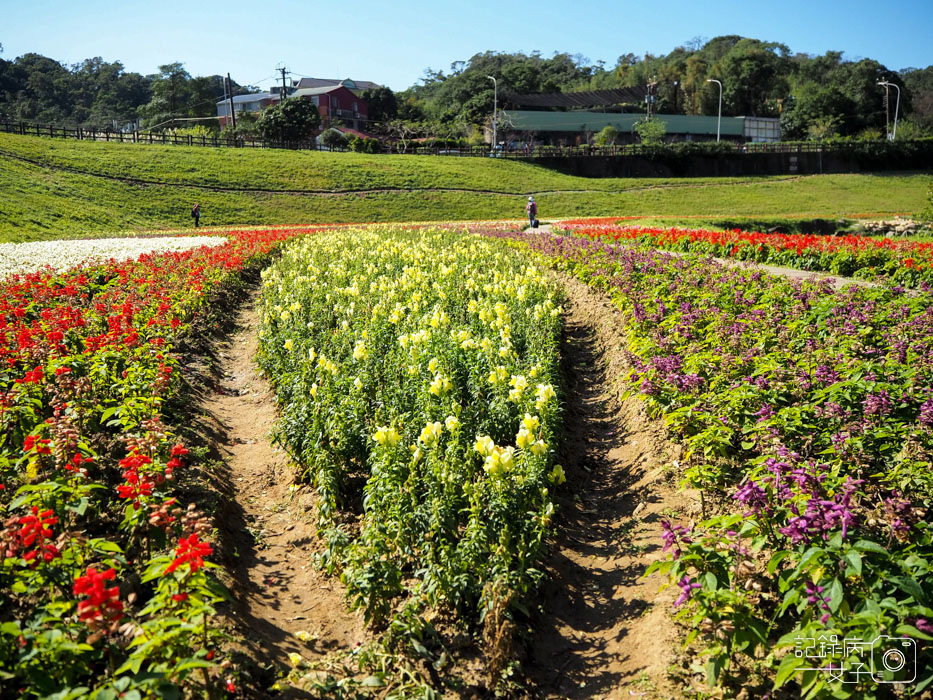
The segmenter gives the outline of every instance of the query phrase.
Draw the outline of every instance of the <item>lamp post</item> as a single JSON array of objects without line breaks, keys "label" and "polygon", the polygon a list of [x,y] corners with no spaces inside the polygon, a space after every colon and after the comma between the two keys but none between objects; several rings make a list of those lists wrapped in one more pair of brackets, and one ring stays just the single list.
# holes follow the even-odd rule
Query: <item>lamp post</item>
[{"label": "lamp post", "polygon": [[487,76],[494,84],[494,108],[492,120],[493,133],[492,142],[493,152],[494,154],[497,143],[497,81],[495,77],[491,76]]},{"label": "lamp post", "polygon": [[898,117],[898,113],[900,93],[899,86],[888,81],[879,81],[877,84],[886,88],[893,87],[897,90],[897,96],[895,112],[893,132],[888,136],[889,140],[894,140],[896,137],[896,132]]},{"label": "lamp post", "polygon": [[716,82],[719,86],[719,103],[717,123],[717,144],[720,140],[721,114],[722,97],[722,93],[723,87],[721,81],[714,79],[707,79],[706,83],[707,82]]}]

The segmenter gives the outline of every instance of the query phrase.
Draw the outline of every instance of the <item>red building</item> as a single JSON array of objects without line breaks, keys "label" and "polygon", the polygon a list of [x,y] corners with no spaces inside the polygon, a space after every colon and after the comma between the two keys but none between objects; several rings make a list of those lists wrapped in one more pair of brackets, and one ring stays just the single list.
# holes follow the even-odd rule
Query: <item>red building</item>
[{"label": "red building", "polygon": [[368,119],[368,104],[349,89],[342,85],[296,89],[290,96],[312,100],[317,107],[322,120],[322,128],[326,129],[339,120],[344,126],[357,130],[365,130]]},{"label": "red building", "polygon": [[[343,84],[289,89],[288,98],[298,98],[311,100],[317,107],[322,120],[322,129],[328,128],[337,121],[349,128],[362,131],[366,131],[368,119],[368,105],[365,101]],[[235,96],[233,100],[235,113],[247,112],[258,114],[270,106],[279,103],[281,99],[281,93],[277,91]],[[230,115],[230,107],[228,99],[217,103],[217,112],[221,128],[226,128]]]}]

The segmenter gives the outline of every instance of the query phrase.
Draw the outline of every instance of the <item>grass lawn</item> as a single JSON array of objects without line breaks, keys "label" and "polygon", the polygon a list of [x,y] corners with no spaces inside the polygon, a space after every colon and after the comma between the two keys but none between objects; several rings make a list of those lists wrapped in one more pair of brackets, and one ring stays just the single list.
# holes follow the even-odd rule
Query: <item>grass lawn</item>
[{"label": "grass lawn", "polygon": [[593,179],[566,175],[529,163],[496,159],[234,149],[86,142],[0,134],[0,241],[58,238],[189,227],[192,203],[201,202],[202,224],[220,226],[349,222],[522,218],[526,195],[535,194],[542,219],[589,216],[834,218],[918,213],[925,205],[930,174],[916,173],[737,178],[663,178]]}]

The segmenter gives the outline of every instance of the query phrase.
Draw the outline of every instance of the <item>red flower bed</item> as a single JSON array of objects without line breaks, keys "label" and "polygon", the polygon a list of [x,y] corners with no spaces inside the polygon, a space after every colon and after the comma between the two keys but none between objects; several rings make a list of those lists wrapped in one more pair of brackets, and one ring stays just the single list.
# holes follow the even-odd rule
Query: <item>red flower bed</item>
[{"label": "red flower bed", "polygon": [[830,236],[711,230],[628,226],[619,225],[620,218],[566,221],[561,224],[562,229],[591,239],[628,242],[677,251],[701,253],[841,275],[880,280],[912,287],[922,287],[933,283],[933,243],[858,236]]},{"label": "red flower bed", "polygon": [[5,600],[0,619],[0,666],[4,673],[3,685],[27,696],[66,694],[78,688],[160,695],[181,684],[188,694],[227,688],[212,650],[218,634],[209,623],[223,591],[209,576],[211,545],[201,540],[211,525],[192,503],[185,512],[176,495],[175,479],[194,458],[162,421],[162,402],[175,388],[181,361],[173,346],[190,328],[190,322],[210,305],[213,290],[234,283],[245,266],[260,259],[285,240],[310,230],[229,231],[225,245],[141,256],[138,260],[13,276],[0,282],[0,506],[4,521],[0,578]]}]

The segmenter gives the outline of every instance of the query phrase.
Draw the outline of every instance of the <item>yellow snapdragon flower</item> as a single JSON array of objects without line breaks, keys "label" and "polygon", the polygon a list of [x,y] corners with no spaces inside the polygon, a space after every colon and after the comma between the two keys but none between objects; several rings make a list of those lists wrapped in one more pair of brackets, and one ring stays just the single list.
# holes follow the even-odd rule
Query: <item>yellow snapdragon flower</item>
[{"label": "yellow snapdragon flower", "polygon": [[395,427],[385,426],[379,426],[376,431],[372,436],[374,440],[383,446],[393,446],[399,443],[402,438]]},{"label": "yellow snapdragon flower", "polygon": [[443,430],[442,424],[439,422],[435,422],[431,423],[428,423],[422,431],[419,440],[427,446],[434,444],[439,438]]},{"label": "yellow snapdragon flower", "polygon": [[516,436],[516,445],[521,449],[526,449],[534,440],[533,435],[525,428],[521,428]]},{"label": "yellow snapdragon flower", "polygon": [[549,475],[549,480],[556,485],[562,484],[566,482],[566,476],[562,466],[558,464],[559,465],[555,465]]},{"label": "yellow snapdragon flower", "polygon": [[475,451],[484,456],[486,456],[493,452],[496,446],[490,436],[477,436],[474,447]]}]

